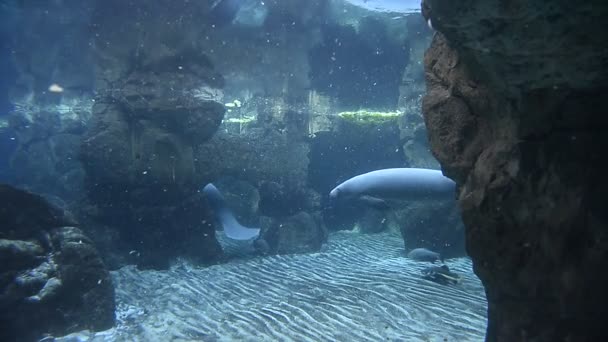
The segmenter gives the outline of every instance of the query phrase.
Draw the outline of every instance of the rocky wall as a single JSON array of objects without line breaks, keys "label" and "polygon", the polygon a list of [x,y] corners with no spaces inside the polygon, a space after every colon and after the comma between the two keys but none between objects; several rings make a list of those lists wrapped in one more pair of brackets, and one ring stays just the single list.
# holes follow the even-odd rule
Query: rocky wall
[{"label": "rocky wall", "polygon": [[446,174],[458,183],[460,204],[466,229],[466,248],[474,263],[475,271],[485,285],[488,302],[487,341],[604,341],[608,335],[605,325],[608,279],[604,271],[608,265],[608,217],[604,197],[608,184],[603,176],[603,159],[608,142],[603,128],[608,124],[602,98],[608,88],[608,49],[605,44],[608,34],[604,21],[608,14],[608,7],[601,0],[578,3],[570,1],[470,1],[451,2],[428,0],[423,3],[424,14],[437,31],[425,58],[427,89],[423,109],[432,149]]}]

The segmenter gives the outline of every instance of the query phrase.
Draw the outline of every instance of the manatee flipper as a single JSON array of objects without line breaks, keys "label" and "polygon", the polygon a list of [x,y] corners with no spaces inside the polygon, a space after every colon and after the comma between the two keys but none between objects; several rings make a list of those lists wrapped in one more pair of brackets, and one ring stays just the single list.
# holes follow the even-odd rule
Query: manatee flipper
[{"label": "manatee flipper", "polygon": [[224,198],[216,187],[211,182],[203,188],[203,193],[207,199],[213,210],[216,218],[224,229],[224,233],[228,238],[236,240],[249,240],[259,236],[260,230],[259,228],[252,228],[246,227],[240,224],[226,205]]},{"label": "manatee flipper", "polygon": [[232,214],[231,212],[229,215],[220,215],[223,216],[218,218],[224,230],[225,235],[230,239],[239,240],[248,240],[259,236],[260,230],[259,228],[252,228],[246,227],[240,224]]},{"label": "manatee flipper", "polygon": [[359,197],[359,201],[360,201],[368,206],[378,210],[387,210],[391,208],[385,200],[375,197],[367,195],[364,195]]}]

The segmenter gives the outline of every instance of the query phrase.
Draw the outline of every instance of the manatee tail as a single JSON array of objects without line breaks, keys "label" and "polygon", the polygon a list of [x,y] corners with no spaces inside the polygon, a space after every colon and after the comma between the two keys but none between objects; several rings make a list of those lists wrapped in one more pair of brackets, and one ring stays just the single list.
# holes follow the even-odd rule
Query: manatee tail
[{"label": "manatee tail", "polygon": [[224,230],[224,233],[228,238],[236,240],[248,240],[259,236],[260,228],[252,228],[241,225],[232,214],[230,211],[224,213],[218,218]]},{"label": "manatee tail", "polygon": [[260,230],[259,228],[251,228],[241,225],[227,206],[223,197],[217,188],[212,183],[208,183],[203,189],[203,194],[207,199],[213,210],[216,218],[224,229],[224,233],[228,238],[236,240],[248,240],[259,236]]}]

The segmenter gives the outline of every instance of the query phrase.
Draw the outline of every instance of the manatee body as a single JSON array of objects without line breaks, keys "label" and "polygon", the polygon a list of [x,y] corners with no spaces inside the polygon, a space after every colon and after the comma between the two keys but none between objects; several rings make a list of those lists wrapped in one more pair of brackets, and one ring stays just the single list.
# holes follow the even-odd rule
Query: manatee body
[{"label": "manatee body", "polygon": [[437,261],[443,262],[443,259],[439,253],[430,250],[425,248],[418,248],[411,250],[407,255],[407,257],[413,260],[424,262],[431,262],[433,263]]},{"label": "manatee body", "polygon": [[408,200],[443,199],[453,198],[455,195],[455,182],[444,176],[440,170],[413,168],[392,168],[378,170],[359,175],[349,179],[334,188],[330,193],[330,200],[338,200],[356,198],[360,198],[364,196],[370,196],[374,198]]},{"label": "manatee body", "polygon": [[229,238],[235,240],[249,240],[259,236],[260,230],[259,228],[251,228],[243,226],[239,223],[231,211],[229,210],[223,197],[217,188],[212,183],[208,183],[203,189],[203,193],[211,207],[218,222],[220,223],[224,230],[224,234]]}]

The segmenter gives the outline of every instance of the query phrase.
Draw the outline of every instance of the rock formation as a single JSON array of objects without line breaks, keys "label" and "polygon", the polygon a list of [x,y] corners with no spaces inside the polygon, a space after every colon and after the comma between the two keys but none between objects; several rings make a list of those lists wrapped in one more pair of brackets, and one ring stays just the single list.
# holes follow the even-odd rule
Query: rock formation
[{"label": "rock formation", "polygon": [[462,257],[466,255],[464,244],[464,229],[461,218],[460,211],[457,207],[455,200],[448,200],[427,201],[415,202],[407,202],[401,203],[398,210],[395,210],[395,217],[390,217],[391,220],[390,225],[397,223],[403,237],[406,251],[416,248],[426,248],[438,252],[445,258]]},{"label": "rock formation", "polygon": [[320,216],[316,215],[312,215],[306,212],[300,212],[292,216],[275,218],[269,217],[263,217],[261,220],[262,231],[261,235],[268,245],[267,253],[285,254],[318,252],[321,248],[322,244],[327,241],[327,231],[321,220]]},{"label": "rock formation", "polygon": [[602,169],[602,161],[608,143],[604,129],[608,124],[603,97],[608,89],[608,34],[605,19],[608,15],[608,6],[603,1],[517,1],[513,2],[468,0],[458,2],[426,0],[423,5],[423,13],[437,31],[425,58],[427,89],[423,109],[433,152],[440,162],[445,173],[457,182],[466,231],[467,250],[474,262],[475,271],[485,285],[488,302],[487,341],[604,341],[608,335],[604,320],[608,315],[608,276],[604,270],[608,268],[607,211],[605,196],[608,185]]},{"label": "rock formation", "polygon": [[[168,261],[162,254],[183,247],[181,241],[187,241],[186,235],[211,236],[210,232],[201,228],[186,232],[186,227],[175,224],[178,220],[168,214],[181,212],[181,217],[200,217],[202,202],[191,198],[204,181],[195,172],[194,147],[209,139],[218,128],[224,113],[223,105],[219,103],[221,91],[221,77],[215,74],[203,55],[192,55],[186,50],[176,55],[159,60],[152,65],[144,66],[114,81],[111,85],[120,91],[114,92],[111,87],[98,90],[100,95],[95,102],[92,122],[82,142],[80,157],[86,172],[86,188],[90,199],[100,210],[105,221],[111,220],[115,223],[122,221],[121,228],[132,242],[139,245],[136,250],[152,250],[147,257]],[[213,249],[214,241],[211,237],[208,242],[201,241],[206,250]],[[184,254],[198,258],[199,247]],[[152,246],[165,246],[156,251]],[[187,226],[201,221],[197,219]],[[188,66],[180,69],[181,63]]]},{"label": "rock formation", "polygon": [[414,167],[438,169],[439,164],[430,151],[426,129],[422,115],[422,99],[425,91],[423,57],[432,37],[432,31],[426,24],[421,16],[413,15],[407,17],[407,36],[410,49],[409,60],[404,69],[401,84],[399,88],[400,92],[398,106],[404,113],[399,121],[400,137],[402,141],[403,151],[408,165]]},{"label": "rock formation", "polygon": [[[225,110],[222,103],[224,79],[216,70],[202,47],[191,42],[204,42],[196,17],[204,13],[204,5],[194,4],[152,3],[140,2],[124,4],[97,3],[91,25],[94,33],[93,59],[96,90],[91,121],[81,141],[79,156],[86,174],[85,187],[94,214],[92,220],[114,228],[121,243],[126,243],[127,249],[114,252],[135,256],[132,261],[147,267],[166,267],[171,259],[178,255],[201,262],[214,261],[220,252],[211,227],[200,223],[210,217],[197,190],[207,181],[196,172],[195,148],[209,139],[217,130],[223,118]],[[116,13],[112,8],[124,8],[124,12]]]},{"label": "rock formation", "polygon": [[195,167],[204,179],[216,179],[222,176],[230,176],[247,181],[255,185],[263,181],[273,181],[283,184],[289,184],[295,188],[305,186],[307,179],[306,175],[308,164],[308,154],[309,148],[307,144],[291,140],[289,136],[283,132],[262,128],[255,128],[242,135],[227,134],[223,132],[219,132],[208,142],[199,146],[195,151]]},{"label": "rock formation", "polygon": [[114,290],[111,277],[91,241],[81,230],[75,227],[75,222],[65,212],[48,204],[42,197],[13,188],[7,185],[0,185],[0,223],[0,286],[1,290],[0,301],[0,341],[37,341],[44,334],[63,335],[76,331],[86,329],[98,331],[110,328],[114,323]]}]

